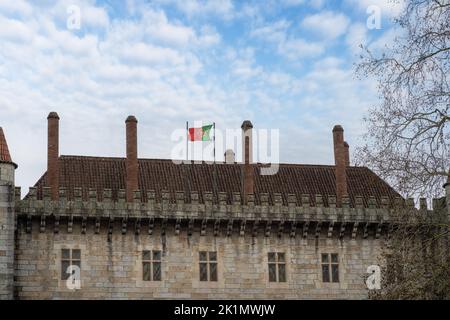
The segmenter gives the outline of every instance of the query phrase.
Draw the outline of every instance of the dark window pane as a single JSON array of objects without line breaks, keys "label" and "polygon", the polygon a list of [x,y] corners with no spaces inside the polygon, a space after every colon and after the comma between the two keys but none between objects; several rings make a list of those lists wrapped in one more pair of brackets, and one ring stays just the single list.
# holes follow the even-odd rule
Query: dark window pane
[{"label": "dark window pane", "polygon": [[153,260],[160,261],[161,259],[161,251],[153,251]]},{"label": "dark window pane", "polygon": [[322,263],[327,263],[329,262],[329,258],[328,254],[322,254]]},{"label": "dark window pane", "polygon": [[70,261],[66,260],[63,260],[61,263],[61,280],[67,280],[69,278],[70,274],[68,273],[67,272],[70,265]]},{"label": "dark window pane", "polygon": [[278,265],[279,279],[278,277],[279,281],[280,282],[286,282],[286,268],[285,264],[280,264]]},{"label": "dark window pane", "polygon": [[285,254],[283,253],[278,253],[278,262],[285,262]]},{"label": "dark window pane", "polygon": [[70,260],[70,250],[68,249],[62,249],[62,259],[66,260]]},{"label": "dark window pane", "polygon": [[271,252],[269,253],[268,254],[268,261],[271,262],[276,262],[276,260],[275,253]]},{"label": "dark window pane", "polygon": [[205,252],[201,251],[200,253],[199,251],[199,257],[200,261],[207,261],[207,252]]},{"label": "dark window pane", "polygon": [[276,282],[276,265],[274,264],[269,264],[269,281],[272,282]]},{"label": "dark window pane", "polygon": [[205,263],[200,263],[200,281],[208,281],[207,268],[207,264]]},{"label": "dark window pane", "polygon": [[217,261],[217,253],[215,252],[209,252],[209,260],[212,261]]},{"label": "dark window pane", "polygon": [[338,263],[338,254],[331,254],[331,262],[334,263]]},{"label": "dark window pane", "polygon": [[151,281],[151,267],[150,263],[146,262],[144,262],[143,265],[143,281]]},{"label": "dark window pane", "polygon": [[322,265],[322,274],[323,282],[330,282],[329,267],[329,265]]},{"label": "dark window pane", "polygon": [[73,249],[72,252],[72,259],[76,260],[80,260],[81,258],[81,251],[78,249]]},{"label": "dark window pane", "polygon": [[332,282],[339,282],[339,269],[337,264],[331,266],[332,270]]},{"label": "dark window pane", "polygon": [[153,280],[156,281],[161,281],[161,263],[159,262],[154,262],[153,265]]},{"label": "dark window pane", "polygon": [[144,250],[142,253],[142,259],[148,261],[151,259],[151,252],[147,250]]},{"label": "dark window pane", "polygon": [[215,263],[210,263],[210,281],[217,281],[218,277],[217,276],[217,264]]},{"label": "dark window pane", "polygon": [[76,266],[81,269],[81,261],[79,260],[75,261],[72,261],[72,265]]}]

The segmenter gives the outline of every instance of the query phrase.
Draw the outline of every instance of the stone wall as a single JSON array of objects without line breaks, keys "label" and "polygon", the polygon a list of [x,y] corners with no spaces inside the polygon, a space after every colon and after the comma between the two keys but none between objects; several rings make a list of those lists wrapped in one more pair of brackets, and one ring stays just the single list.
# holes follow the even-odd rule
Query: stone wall
[{"label": "stone wall", "polygon": [[13,270],[14,254],[14,169],[13,165],[0,163],[0,300],[7,299],[12,299],[13,287]]},{"label": "stone wall", "polygon": [[[156,225],[152,235],[143,232],[139,235],[129,231],[121,235],[121,223],[117,222],[114,226],[112,241],[108,241],[108,225],[102,225],[99,234],[95,233],[93,224],[87,224],[86,235],[80,232],[81,225],[74,223],[73,230],[69,235],[63,227],[56,235],[51,221],[43,232],[39,232],[39,220],[34,220],[31,233],[26,233],[25,222],[19,223],[17,236],[15,269],[15,297],[21,299],[238,299],[367,299],[364,277],[367,267],[377,262],[378,252],[383,240],[370,237],[357,239],[320,236],[317,240],[314,236],[291,238],[288,233],[280,237],[275,233],[266,238],[263,233],[254,238],[250,232],[242,237],[236,229],[229,238],[222,231],[216,237],[211,229],[202,237],[197,226],[190,237],[184,229],[177,235],[172,227],[162,236],[160,228]],[[81,249],[81,289],[74,291],[67,289],[65,281],[61,281],[61,248]],[[162,282],[142,282],[142,250],[163,250],[162,267]],[[199,250],[204,251],[218,251],[218,282],[199,282]],[[287,283],[269,283],[268,276],[267,252],[285,252],[287,259]],[[322,253],[339,253],[340,283],[322,283],[320,258]]]}]

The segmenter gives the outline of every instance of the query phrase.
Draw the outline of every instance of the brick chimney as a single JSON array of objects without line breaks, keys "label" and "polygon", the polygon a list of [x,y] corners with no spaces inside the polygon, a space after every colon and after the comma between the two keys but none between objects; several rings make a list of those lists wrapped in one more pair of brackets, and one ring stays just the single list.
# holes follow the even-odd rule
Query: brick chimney
[{"label": "brick chimney", "polygon": [[243,122],[241,127],[242,129],[243,145],[242,143],[243,151],[243,164],[242,182],[243,198],[243,203],[246,204],[247,202],[247,194],[254,194],[254,178],[252,162],[253,162],[252,157],[252,130],[253,126],[250,121],[247,120]]},{"label": "brick chimney", "polygon": [[224,154],[225,162],[227,164],[234,164],[235,162],[235,154],[233,150],[232,149],[228,149]]},{"label": "brick chimney", "polygon": [[349,148],[349,144],[346,142],[344,142],[344,146],[345,158],[345,162],[347,167],[350,166],[350,159]]},{"label": "brick chimney", "polygon": [[346,154],[346,148],[344,144],[344,130],[341,125],[336,125],[333,129],[333,138],[334,148],[335,164],[336,190],[337,204],[340,205],[342,204],[342,197],[348,194],[347,189],[347,180],[346,169],[347,165]]},{"label": "brick chimney", "polygon": [[133,202],[133,197],[134,191],[139,190],[138,182],[138,178],[139,170],[137,152],[137,119],[133,116],[130,115],[126,120],[126,152],[127,156],[126,161],[126,197],[128,202]]},{"label": "brick chimney", "polygon": [[48,185],[51,189],[51,196],[52,200],[59,200],[59,120],[60,118],[56,112],[50,112],[47,118],[48,122],[48,150],[47,173]]}]

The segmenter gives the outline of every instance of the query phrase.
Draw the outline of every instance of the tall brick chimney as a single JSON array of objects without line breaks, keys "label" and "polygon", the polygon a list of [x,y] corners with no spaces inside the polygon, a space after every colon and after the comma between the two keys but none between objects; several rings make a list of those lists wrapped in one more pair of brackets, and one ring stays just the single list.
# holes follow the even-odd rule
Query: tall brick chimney
[{"label": "tall brick chimney", "polygon": [[345,162],[347,167],[350,166],[350,158],[349,149],[349,145],[348,143],[344,141],[344,146],[345,158]]},{"label": "tall brick chimney", "polygon": [[333,129],[333,138],[334,148],[335,164],[336,190],[337,204],[340,205],[342,204],[342,197],[348,194],[347,189],[347,179],[346,170],[347,166],[346,159],[346,148],[344,144],[344,130],[341,125],[336,125]]},{"label": "tall brick chimney", "polygon": [[50,112],[47,118],[48,122],[48,152],[47,171],[48,185],[51,189],[51,197],[54,201],[59,199],[59,120],[60,118],[56,112]]},{"label": "tall brick chimney", "polygon": [[247,198],[248,194],[254,194],[254,179],[252,161],[253,163],[252,154],[252,130],[253,126],[250,121],[247,120],[243,122],[241,127],[242,129],[243,145],[242,143],[243,151],[243,166],[242,181],[243,199],[243,203],[246,204],[247,202]]},{"label": "tall brick chimney", "polygon": [[138,178],[139,170],[137,152],[137,119],[133,116],[130,115],[126,120],[126,155],[127,153],[126,161],[126,197],[128,202],[133,202],[133,197],[134,191],[139,190],[138,182]]}]

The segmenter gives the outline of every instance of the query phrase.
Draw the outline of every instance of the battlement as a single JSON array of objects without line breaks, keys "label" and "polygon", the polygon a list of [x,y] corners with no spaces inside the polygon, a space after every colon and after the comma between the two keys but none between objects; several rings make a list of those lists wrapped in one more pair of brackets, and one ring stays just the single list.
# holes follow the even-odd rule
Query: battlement
[{"label": "battlement", "polygon": [[349,197],[344,196],[340,208],[336,204],[336,197],[327,195],[316,195],[312,197],[306,194],[301,195],[273,193],[248,194],[247,204],[243,204],[240,192],[231,193],[231,198],[226,192],[219,192],[215,198],[212,192],[192,192],[188,194],[182,191],[175,192],[163,191],[158,194],[156,191],[149,191],[144,194],[140,191],[135,191],[133,201],[127,203],[125,190],[117,190],[117,200],[113,200],[112,190],[108,189],[98,192],[94,189],[84,190],[80,188],[74,188],[73,195],[69,197],[65,188],[59,188],[59,200],[52,200],[50,188],[44,186],[41,199],[37,194],[37,189],[33,187],[22,201],[20,188],[15,188],[16,213],[20,215],[67,215],[85,217],[128,217],[143,218],[156,217],[194,219],[206,218],[215,219],[278,220],[348,221],[369,222],[387,222],[392,219],[391,210],[402,208],[409,210],[418,210],[430,217],[441,216],[440,212],[445,208],[445,198],[433,199],[433,208],[429,211],[426,199],[420,199],[419,209],[415,207],[414,199],[409,199],[381,197],[379,201],[371,196],[365,204],[362,197],[356,196],[352,207]]}]

